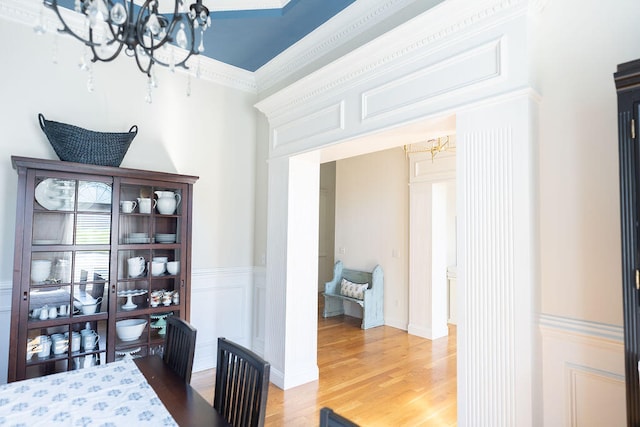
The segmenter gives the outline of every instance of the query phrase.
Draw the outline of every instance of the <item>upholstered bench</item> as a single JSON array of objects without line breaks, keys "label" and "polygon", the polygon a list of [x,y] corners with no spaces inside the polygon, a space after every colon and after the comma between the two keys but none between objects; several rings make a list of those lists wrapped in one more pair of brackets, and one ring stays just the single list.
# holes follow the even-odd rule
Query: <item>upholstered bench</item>
[{"label": "upholstered bench", "polygon": [[344,301],[351,301],[361,306],[363,313],[361,328],[366,329],[384,324],[383,307],[384,290],[383,285],[383,269],[378,265],[370,272],[344,269],[342,261],[336,261],[334,268],[334,276],[331,282],[325,282],[325,290],[323,294],[325,302],[323,314],[325,318],[344,314]]}]

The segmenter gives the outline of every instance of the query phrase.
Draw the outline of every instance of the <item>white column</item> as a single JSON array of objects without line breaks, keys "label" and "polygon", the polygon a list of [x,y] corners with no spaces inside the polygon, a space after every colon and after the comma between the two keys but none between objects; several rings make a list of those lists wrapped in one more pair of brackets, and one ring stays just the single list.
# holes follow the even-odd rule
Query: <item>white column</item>
[{"label": "white column", "polygon": [[458,345],[458,425],[463,426],[532,426],[534,367],[533,317],[535,310],[534,289],[537,279],[536,261],[537,245],[534,232],[536,201],[535,177],[536,173],[534,124],[536,107],[528,94],[521,94],[457,114],[458,228]]},{"label": "white column", "polygon": [[409,316],[408,333],[430,339],[435,339],[448,335],[447,318],[447,284],[446,280],[447,244],[446,212],[447,210],[446,183],[424,182],[413,182],[410,188],[410,273],[409,296]]},{"label": "white column", "polygon": [[277,158],[269,161],[267,248],[265,328],[265,357],[271,364],[271,381],[281,388],[286,389],[318,379],[317,354],[317,290],[319,171],[319,161],[312,155],[287,158]]}]

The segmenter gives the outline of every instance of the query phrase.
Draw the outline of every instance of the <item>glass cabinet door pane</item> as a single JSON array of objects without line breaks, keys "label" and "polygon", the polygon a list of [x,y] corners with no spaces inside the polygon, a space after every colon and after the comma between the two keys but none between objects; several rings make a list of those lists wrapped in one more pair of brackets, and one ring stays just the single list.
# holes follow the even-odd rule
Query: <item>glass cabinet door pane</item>
[{"label": "glass cabinet door pane", "polygon": [[97,181],[79,181],[78,190],[78,211],[97,212],[111,212],[112,198],[112,186],[108,183]]},{"label": "glass cabinet door pane", "polygon": [[50,212],[34,212],[32,232],[32,244],[38,246],[43,245],[73,244],[73,235],[74,217],[73,213]]},{"label": "glass cabinet door pane", "polygon": [[109,251],[78,251],[75,257],[74,274],[73,279],[74,283],[78,283],[98,281],[109,281]]},{"label": "glass cabinet door pane", "polygon": [[123,213],[128,213],[149,214],[154,206],[152,199],[152,188],[148,186],[128,184],[123,184],[120,188],[120,199],[121,203],[120,210]]},{"label": "glass cabinet door pane", "polygon": [[121,244],[147,244],[151,242],[150,233],[150,219],[148,215],[140,215],[137,214],[133,215],[120,215],[119,242]]},{"label": "glass cabinet door pane", "polygon": [[35,322],[63,317],[68,318],[70,313],[71,301],[70,290],[70,286],[32,288],[29,293],[29,311],[30,321]]},{"label": "glass cabinet door pane", "polygon": [[76,244],[110,244],[111,222],[111,217],[108,215],[86,214],[79,214],[77,215],[76,236]]},{"label": "glass cabinet door pane", "polygon": [[53,178],[38,178],[36,182],[35,193],[34,210],[42,210],[73,211],[75,206],[75,192],[76,182],[72,180]]}]

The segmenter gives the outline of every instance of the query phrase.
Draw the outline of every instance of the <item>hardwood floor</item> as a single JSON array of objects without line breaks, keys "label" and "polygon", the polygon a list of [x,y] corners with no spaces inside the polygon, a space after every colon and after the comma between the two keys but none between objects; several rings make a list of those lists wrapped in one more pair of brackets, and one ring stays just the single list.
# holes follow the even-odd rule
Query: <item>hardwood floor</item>
[{"label": "hardwood floor", "polygon": [[[450,336],[432,341],[409,335],[405,331],[385,326],[374,328],[364,331],[359,328],[360,320],[345,315],[326,319],[318,317],[318,355],[319,381],[284,391],[272,385],[269,390],[266,421],[266,426],[318,426],[320,408],[327,406],[362,426],[453,426],[457,425],[456,374],[456,327],[450,326]],[[214,371],[208,370],[193,374],[191,383],[208,401],[213,402]]]}]

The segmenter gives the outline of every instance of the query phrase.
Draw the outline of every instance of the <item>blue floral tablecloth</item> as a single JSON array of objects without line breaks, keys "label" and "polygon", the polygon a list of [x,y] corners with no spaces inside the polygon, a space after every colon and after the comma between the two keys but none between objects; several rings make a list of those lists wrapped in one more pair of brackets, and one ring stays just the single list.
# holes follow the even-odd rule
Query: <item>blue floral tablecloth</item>
[{"label": "blue floral tablecloth", "polygon": [[132,360],[126,359],[121,361],[79,370],[60,373],[12,383],[0,386],[0,426],[48,427],[57,426],[89,426],[93,427],[138,426],[178,426],[174,420]]}]

